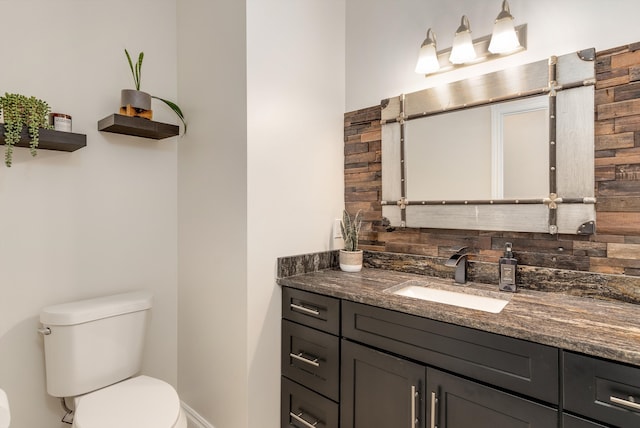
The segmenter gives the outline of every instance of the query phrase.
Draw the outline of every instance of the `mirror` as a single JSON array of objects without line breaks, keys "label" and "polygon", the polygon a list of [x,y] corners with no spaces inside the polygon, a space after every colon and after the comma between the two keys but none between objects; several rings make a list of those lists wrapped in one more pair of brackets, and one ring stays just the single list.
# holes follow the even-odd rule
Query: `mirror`
[{"label": "mirror", "polygon": [[[455,111],[447,114],[428,116],[407,122],[405,126],[406,183],[407,199],[412,200],[480,200],[545,198],[549,192],[548,108],[549,104],[548,96],[536,97]],[[449,174],[456,178],[448,180],[445,186],[429,186]]]},{"label": "mirror", "polygon": [[594,50],[591,49],[465,80],[383,101],[382,124],[383,214],[393,226],[559,233],[593,233],[595,225],[594,172]]}]

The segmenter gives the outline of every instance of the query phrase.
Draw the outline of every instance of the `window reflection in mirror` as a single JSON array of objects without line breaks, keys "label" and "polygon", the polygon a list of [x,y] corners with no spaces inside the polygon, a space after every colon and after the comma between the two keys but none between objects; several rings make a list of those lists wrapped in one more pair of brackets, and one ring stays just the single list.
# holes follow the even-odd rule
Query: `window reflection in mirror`
[{"label": "window reflection in mirror", "polygon": [[549,151],[548,96],[536,97],[467,109],[405,121],[406,198],[413,201],[452,200],[540,199],[549,195]]},{"label": "window reflection in mirror", "polygon": [[542,96],[534,98],[526,99],[492,105],[492,144],[493,158],[492,199],[537,199],[547,197],[549,193],[549,141],[548,96]]}]

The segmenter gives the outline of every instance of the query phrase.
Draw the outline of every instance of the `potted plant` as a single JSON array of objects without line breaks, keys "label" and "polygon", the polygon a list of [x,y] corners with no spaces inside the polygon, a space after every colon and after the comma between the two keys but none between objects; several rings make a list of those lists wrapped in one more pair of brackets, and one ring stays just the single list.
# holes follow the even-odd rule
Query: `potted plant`
[{"label": "potted plant", "polygon": [[23,127],[27,125],[29,134],[31,155],[36,157],[39,140],[39,129],[44,128],[49,129],[48,117],[50,109],[46,102],[32,96],[28,97],[18,94],[12,94],[6,93],[0,99],[0,110],[2,114],[4,122],[5,156],[5,165],[11,168],[12,160],[13,148],[20,140]]},{"label": "potted plant", "polygon": [[362,225],[361,210],[358,211],[353,218],[349,214],[345,209],[343,212],[343,217],[341,223],[341,230],[344,241],[345,247],[339,254],[339,261],[341,270],[348,272],[358,272],[362,269],[363,255],[363,251],[358,249],[359,233]]},{"label": "potted plant", "polygon": [[136,89],[121,89],[121,104],[120,113],[125,115],[143,117],[148,119],[152,119],[151,100],[153,98],[163,102],[170,107],[182,122],[184,126],[185,134],[187,130],[187,126],[183,112],[178,105],[168,100],[155,96],[149,94],[140,90],[141,82],[141,69],[144,56],[144,52],[140,52],[135,65],[132,61],[131,57],[125,48],[125,53],[133,76],[134,84]]}]

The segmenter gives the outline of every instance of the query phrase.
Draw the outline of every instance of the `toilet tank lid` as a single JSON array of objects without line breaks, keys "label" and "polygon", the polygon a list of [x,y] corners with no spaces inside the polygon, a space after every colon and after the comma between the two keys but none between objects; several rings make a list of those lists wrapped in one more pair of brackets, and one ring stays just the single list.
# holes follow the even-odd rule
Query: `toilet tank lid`
[{"label": "toilet tank lid", "polygon": [[152,293],[147,291],[137,291],[83,300],[49,306],[42,309],[40,316],[40,322],[44,325],[73,325],[138,311],[150,309],[152,304]]}]

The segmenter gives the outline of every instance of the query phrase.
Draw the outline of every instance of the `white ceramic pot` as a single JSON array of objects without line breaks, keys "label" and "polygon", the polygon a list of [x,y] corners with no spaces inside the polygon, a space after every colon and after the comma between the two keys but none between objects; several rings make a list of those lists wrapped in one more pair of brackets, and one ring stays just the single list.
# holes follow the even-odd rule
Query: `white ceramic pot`
[{"label": "white ceramic pot", "polygon": [[352,251],[340,250],[339,255],[339,262],[341,270],[347,272],[358,272],[362,269],[363,259],[363,250]]}]

